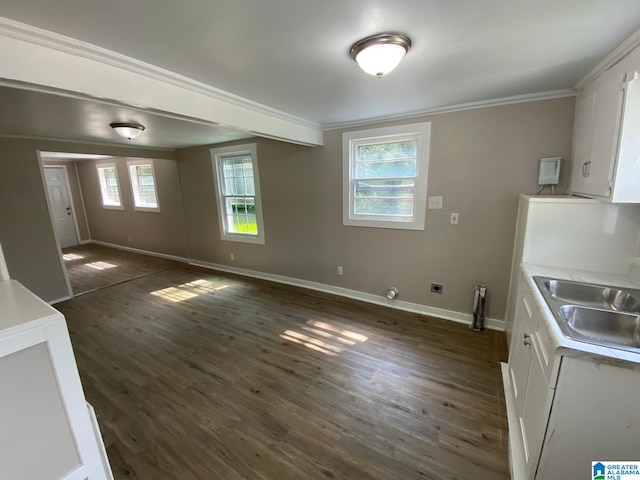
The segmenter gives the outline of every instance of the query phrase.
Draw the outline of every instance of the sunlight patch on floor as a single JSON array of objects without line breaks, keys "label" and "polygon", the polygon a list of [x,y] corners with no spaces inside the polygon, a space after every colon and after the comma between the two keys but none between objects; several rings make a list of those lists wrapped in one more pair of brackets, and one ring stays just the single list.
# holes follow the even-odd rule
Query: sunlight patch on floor
[{"label": "sunlight patch on floor", "polygon": [[303,345],[308,348],[325,354],[330,356],[334,356],[342,352],[346,348],[354,345],[358,342],[366,342],[369,337],[347,330],[333,326],[327,323],[314,320],[310,320],[306,323],[311,326],[302,326],[299,331],[287,330],[280,335],[281,338],[291,342]]},{"label": "sunlight patch on floor", "polygon": [[106,262],[98,261],[100,262],[95,262],[84,264],[87,266],[97,270],[101,270],[113,268],[117,267],[117,265],[108,263]]},{"label": "sunlight patch on floor", "polygon": [[187,282],[180,285],[150,292],[150,294],[176,303],[196,297],[202,294],[206,294],[228,288],[228,285],[217,285],[213,282],[203,279],[199,279],[191,282]]},{"label": "sunlight patch on floor", "polygon": [[63,254],[63,260],[68,261],[70,261],[82,259],[84,258],[84,256],[72,253],[66,253],[68,254]]}]

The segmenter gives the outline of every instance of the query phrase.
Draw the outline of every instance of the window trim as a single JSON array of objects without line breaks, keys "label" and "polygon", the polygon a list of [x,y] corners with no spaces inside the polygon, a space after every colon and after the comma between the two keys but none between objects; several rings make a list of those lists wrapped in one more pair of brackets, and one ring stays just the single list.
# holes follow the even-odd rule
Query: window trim
[{"label": "window trim", "polygon": [[[216,200],[218,207],[218,221],[222,240],[256,244],[265,244],[265,237],[262,206],[259,171],[258,166],[257,147],[257,143],[251,143],[226,147],[210,148],[211,154]],[[226,215],[223,194],[222,182],[223,178],[221,171],[221,159],[225,157],[235,156],[248,155],[252,158],[254,186],[255,193],[254,197],[255,201],[256,219],[258,234],[254,235],[246,233],[226,232]]]},{"label": "window trim", "polygon": [[[102,207],[105,209],[116,210],[124,210],[122,194],[120,186],[120,180],[117,165],[114,161],[109,163],[100,163],[96,164],[96,170],[98,177],[98,181],[100,189]],[[103,187],[101,174],[100,170],[105,168],[114,168],[115,172],[116,184],[117,189],[120,203],[117,205],[105,204],[105,199]]]},{"label": "window trim", "polygon": [[[424,230],[427,198],[427,189],[430,143],[431,121],[418,123],[353,131],[343,133],[343,226],[354,226],[411,230]],[[416,157],[417,162],[416,183],[414,198],[413,217],[402,217],[394,218],[387,216],[358,215],[354,213],[354,181],[353,174],[355,170],[355,151],[358,146],[365,144],[390,142],[401,140],[417,140]]]},{"label": "window trim", "polygon": [[[160,202],[158,184],[155,166],[155,161],[152,159],[141,159],[139,160],[127,160],[127,169],[132,196],[133,210],[135,211],[160,213]],[[137,184],[132,177],[132,171],[131,167],[139,166],[142,165],[150,165],[152,170],[152,174],[154,181],[154,185],[156,200],[156,207],[139,206],[136,202],[136,191],[135,184]]]}]

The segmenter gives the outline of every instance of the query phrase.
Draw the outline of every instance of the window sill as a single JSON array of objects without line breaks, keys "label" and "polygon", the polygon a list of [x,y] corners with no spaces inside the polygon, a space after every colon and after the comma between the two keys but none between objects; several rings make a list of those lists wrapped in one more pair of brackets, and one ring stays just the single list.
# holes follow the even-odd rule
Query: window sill
[{"label": "window sill", "polygon": [[122,205],[118,206],[114,205],[103,205],[101,206],[105,209],[114,210],[124,210],[124,209]]},{"label": "window sill", "polygon": [[143,212],[160,213],[160,208],[158,207],[144,207],[134,206],[134,211]]},{"label": "window sill", "polygon": [[425,221],[400,221],[378,220],[357,219],[351,218],[343,218],[343,226],[349,226],[373,228],[395,229],[400,230],[404,230],[425,231]]},{"label": "window sill", "polygon": [[260,235],[254,236],[239,234],[223,234],[220,238],[224,241],[238,242],[242,243],[261,244],[265,244],[264,237]]}]

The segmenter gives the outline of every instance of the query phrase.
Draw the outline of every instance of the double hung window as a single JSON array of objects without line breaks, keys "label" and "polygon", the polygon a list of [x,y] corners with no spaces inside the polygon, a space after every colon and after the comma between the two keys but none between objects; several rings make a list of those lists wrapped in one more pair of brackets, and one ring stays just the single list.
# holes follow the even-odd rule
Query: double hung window
[{"label": "double hung window", "polygon": [[117,173],[117,168],[115,164],[99,164],[97,167],[98,177],[101,189],[102,203],[103,207],[109,209],[122,209],[122,205]]},{"label": "double hung window", "polygon": [[430,123],[419,123],[407,125],[381,128],[353,132],[343,133],[343,225],[419,230],[424,230],[430,133]]},{"label": "double hung window", "polygon": [[153,160],[144,160],[142,161],[127,161],[134,203],[134,210],[160,212],[157,191],[157,185]]},{"label": "double hung window", "polygon": [[223,240],[262,244],[264,243],[264,231],[261,206],[256,143],[211,149],[216,188],[218,200],[221,235]]}]

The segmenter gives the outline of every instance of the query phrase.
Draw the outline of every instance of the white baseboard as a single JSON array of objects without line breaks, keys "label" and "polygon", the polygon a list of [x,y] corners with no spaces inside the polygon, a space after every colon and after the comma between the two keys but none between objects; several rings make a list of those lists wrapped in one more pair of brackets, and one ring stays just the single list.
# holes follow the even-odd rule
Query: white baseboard
[{"label": "white baseboard", "polygon": [[64,301],[72,299],[74,297],[71,295],[67,295],[69,296],[62,297],[54,300],[48,301],[46,302],[50,305],[53,305]]},{"label": "white baseboard", "polygon": [[79,243],[80,245],[84,245],[93,243],[94,242],[90,239],[88,240],[80,240]]},{"label": "white baseboard", "polygon": [[[474,321],[471,314],[442,309],[400,300],[388,300],[386,297],[316,282],[246,269],[196,260],[191,260],[187,258],[138,249],[91,239],[90,243],[146,255],[169,259],[202,267],[241,275],[309,289],[323,292],[400,310],[443,319],[469,325]],[[497,319],[487,318],[485,322],[487,328],[499,331],[505,331],[505,322]]]},{"label": "white baseboard", "polygon": [[[273,274],[195,260],[188,262],[193,265],[207,268],[275,282],[310,289],[366,302],[405,311],[439,318],[465,324],[471,325],[473,321],[472,315],[465,313],[442,309],[400,300],[389,300],[385,297],[330,285]],[[486,318],[486,327],[493,330],[505,331],[505,322],[501,320]]]},{"label": "white baseboard", "polygon": [[167,259],[173,260],[185,263],[190,263],[190,260],[188,258],[144,250],[100,241],[96,240],[90,240],[89,243],[100,245],[113,248],[145,255],[157,257]]}]

